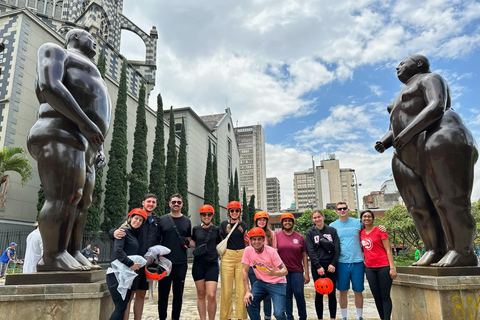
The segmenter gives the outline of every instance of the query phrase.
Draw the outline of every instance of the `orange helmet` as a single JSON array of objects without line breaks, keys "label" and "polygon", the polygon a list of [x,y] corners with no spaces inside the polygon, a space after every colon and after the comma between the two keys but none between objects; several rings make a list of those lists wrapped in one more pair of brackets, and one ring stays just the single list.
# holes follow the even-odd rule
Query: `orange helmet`
[{"label": "orange helmet", "polygon": [[265,238],[265,232],[262,228],[256,227],[255,227],[251,229],[248,234],[250,239],[251,238],[257,236],[261,236]]},{"label": "orange helmet", "polygon": [[228,211],[233,208],[237,208],[241,210],[242,210],[242,206],[241,206],[240,202],[236,201],[230,201],[232,202],[228,203],[227,207],[227,211]]},{"label": "orange helmet", "polygon": [[145,270],[146,277],[154,281],[158,281],[164,278],[167,272],[164,268],[156,263],[153,263],[146,265]]},{"label": "orange helmet", "polygon": [[144,219],[144,223],[147,219],[147,215],[146,211],[140,208],[135,208],[130,211],[128,215],[130,217],[134,215],[139,215],[143,217]]},{"label": "orange helmet", "polygon": [[257,221],[257,219],[262,218],[270,219],[269,218],[269,216],[267,212],[263,211],[259,211],[255,213],[254,217],[254,221]]},{"label": "orange helmet", "polygon": [[201,206],[199,210],[199,214],[201,213],[208,212],[214,214],[214,210],[212,206],[210,205],[205,205]]},{"label": "orange helmet", "polygon": [[285,213],[281,215],[281,221],[282,223],[283,219],[289,218],[293,220],[294,222],[295,220],[295,218],[293,214],[289,213]]},{"label": "orange helmet", "polygon": [[333,283],[331,279],[327,278],[320,278],[316,280],[314,284],[316,291],[320,294],[330,294],[333,290]]}]

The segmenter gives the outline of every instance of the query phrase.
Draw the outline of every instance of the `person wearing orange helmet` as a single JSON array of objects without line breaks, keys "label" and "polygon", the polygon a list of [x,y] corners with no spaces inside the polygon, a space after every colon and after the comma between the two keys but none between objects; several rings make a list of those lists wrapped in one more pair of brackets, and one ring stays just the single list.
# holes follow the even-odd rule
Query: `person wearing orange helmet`
[{"label": "person wearing orange helmet", "polygon": [[[245,290],[242,284],[242,266],[241,262],[245,246],[248,245],[247,226],[245,222],[241,221],[241,215],[242,209],[241,204],[237,201],[232,201],[227,205],[228,219],[222,222],[219,227],[222,238],[225,239],[230,232],[231,234],[227,243],[227,248],[221,259],[220,271],[221,283],[220,316],[220,320],[234,319],[247,319],[247,312],[242,300],[245,294]],[[234,292],[235,299],[235,309],[233,309],[232,298]]]},{"label": "person wearing orange helmet", "polygon": [[[120,239],[115,239],[113,248],[112,261],[117,260],[124,264],[132,270],[134,270],[138,273],[140,263],[135,263],[127,256],[138,255],[140,250],[140,243],[139,241],[141,234],[140,230],[147,218],[147,214],[143,209],[137,208],[129,212],[127,220],[119,227],[125,231],[125,236]],[[117,289],[119,284],[114,273],[109,273],[106,277],[106,282],[115,306],[115,308],[109,320],[122,320],[130,299],[132,289],[128,290],[124,300]]]},{"label": "person wearing orange helmet", "polygon": [[[305,237],[307,253],[311,262],[311,271],[314,282],[321,277],[327,277],[331,279],[333,283],[333,289],[328,295],[328,301],[330,317],[331,320],[336,319],[337,305],[335,285],[337,276],[336,269],[338,263],[340,252],[340,241],[335,228],[324,225],[325,214],[320,210],[315,210],[312,214],[312,219],[315,225],[308,229]],[[324,295],[317,291],[315,298],[315,307],[318,319],[323,319],[323,301]]]},{"label": "person wearing orange helmet", "polygon": [[[242,259],[243,281],[245,291],[244,302],[251,320],[260,320],[260,303],[265,297],[270,296],[272,300],[274,315],[277,320],[286,320],[285,309],[286,287],[286,276],[288,272],[280,257],[275,249],[265,244],[266,235],[264,229],[257,227],[250,229],[249,236],[251,245],[245,249]],[[250,267],[252,266],[257,280],[250,288],[249,282],[248,273]]]},{"label": "person wearing orange helmet", "polygon": [[278,254],[284,263],[288,271],[287,278],[286,301],[286,314],[288,320],[293,320],[293,296],[295,296],[299,320],[306,320],[307,316],[306,309],[306,305],[304,293],[304,285],[310,282],[306,249],[306,243],[304,237],[299,233],[293,230],[295,219],[292,213],[283,213],[280,220],[283,229],[276,234]]},{"label": "person wearing orange helmet", "polygon": [[[255,226],[263,229],[265,233],[266,239],[266,245],[270,246],[277,249],[277,242],[275,233],[268,227],[269,214],[264,211],[257,211],[254,216],[254,222]],[[268,295],[264,301],[264,315],[265,320],[271,319],[271,311],[272,307],[271,303],[271,299]],[[253,268],[249,268],[249,279],[252,287],[256,280],[255,274]]]},{"label": "person wearing orange helmet", "polygon": [[197,309],[201,320],[206,320],[207,310],[209,320],[214,320],[216,311],[216,296],[219,272],[218,259],[218,255],[216,251],[216,246],[221,240],[219,228],[211,223],[215,213],[212,205],[204,205],[199,208],[199,213],[201,220],[201,224],[193,228],[192,235],[193,246],[195,247],[194,253],[194,260],[192,270],[192,275],[195,282],[197,293]]}]

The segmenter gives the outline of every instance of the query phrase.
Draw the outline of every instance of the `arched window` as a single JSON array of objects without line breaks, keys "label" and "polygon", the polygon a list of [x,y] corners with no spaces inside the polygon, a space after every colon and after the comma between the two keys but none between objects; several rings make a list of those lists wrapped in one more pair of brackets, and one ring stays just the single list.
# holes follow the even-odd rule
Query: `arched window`
[{"label": "arched window", "polygon": [[105,13],[103,12],[102,11],[102,16],[101,18],[99,34],[106,40],[108,39],[109,31],[109,22],[107,17]]},{"label": "arched window", "polygon": [[63,6],[63,1],[57,1],[55,4],[54,17],[58,19],[62,18],[61,17]]}]

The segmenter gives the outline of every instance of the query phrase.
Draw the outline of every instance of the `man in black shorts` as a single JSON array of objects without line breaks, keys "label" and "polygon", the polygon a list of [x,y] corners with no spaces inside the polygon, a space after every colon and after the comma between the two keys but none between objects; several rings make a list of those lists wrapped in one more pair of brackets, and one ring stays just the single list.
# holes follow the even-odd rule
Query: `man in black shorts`
[{"label": "man in black shorts", "polygon": [[183,204],[182,196],[178,193],[171,196],[169,204],[171,212],[161,217],[160,222],[161,244],[171,250],[171,254],[164,256],[172,262],[172,269],[170,275],[163,278],[158,284],[158,311],[160,320],[164,320],[167,318],[168,298],[173,283],[173,298],[171,320],[179,320],[182,306],[183,299],[184,283],[187,270],[187,248],[189,247],[191,239],[191,224],[190,219],[183,215],[181,211]]},{"label": "man in black shorts", "polygon": [[[145,195],[142,203],[143,207],[147,214],[147,222],[143,224],[140,230],[141,234],[139,240],[140,247],[139,254],[144,255],[152,245],[153,246],[160,244],[160,218],[155,215],[154,211],[157,205],[157,198],[155,194],[150,193]],[[134,309],[134,319],[139,320],[142,318],[145,296],[148,289],[148,284],[144,269],[144,267],[139,270],[139,274],[136,278],[132,286],[132,294],[129,303],[125,312],[126,316],[123,319],[128,319],[130,308],[130,303],[134,295],[135,296]],[[125,236],[125,230],[116,228],[110,230],[110,237],[120,239]],[[121,225],[126,219],[125,217],[119,225]]]}]

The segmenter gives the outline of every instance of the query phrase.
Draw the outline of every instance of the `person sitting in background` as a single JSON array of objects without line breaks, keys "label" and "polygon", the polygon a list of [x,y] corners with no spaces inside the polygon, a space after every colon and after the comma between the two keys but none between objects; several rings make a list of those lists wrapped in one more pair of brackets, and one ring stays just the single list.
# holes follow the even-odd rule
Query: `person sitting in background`
[{"label": "person sitting in background", "polygon": [[97,245],[94,245],[94,249],[92,250],[93,258],[93,264],[98,264],[98,262],[100,251]]},{"label": "person sitting in background", "polygon": [[91,263],[93,260],[93,255],[91,247],[91,244],[87,244],[87,245],[83,250],[82,248],[81,252]]}]

